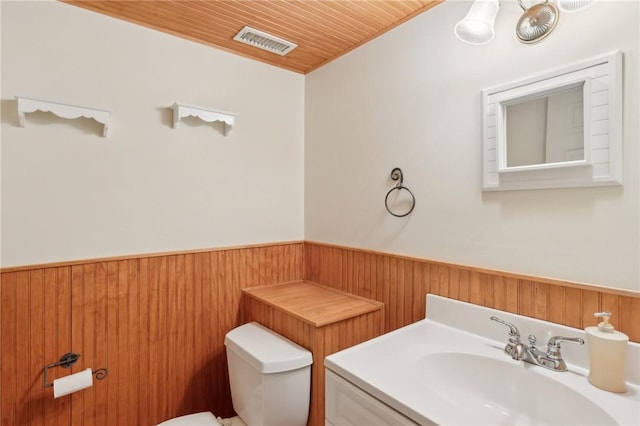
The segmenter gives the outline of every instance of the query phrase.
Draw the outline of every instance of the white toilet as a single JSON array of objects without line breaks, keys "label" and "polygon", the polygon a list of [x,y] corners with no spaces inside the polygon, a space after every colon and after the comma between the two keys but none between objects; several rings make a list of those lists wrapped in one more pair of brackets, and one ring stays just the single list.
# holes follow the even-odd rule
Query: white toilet
[{"label": "white toilet", "polygon": [[158,426],[306,426],[309,408],[312,354],[307,350],[263,326],[255,322],[240,326],[227,333],[225,340],[233,408],[239,416],[228,419],[221,419],[208,412],[197,413],[174,418],[161,423]]}]

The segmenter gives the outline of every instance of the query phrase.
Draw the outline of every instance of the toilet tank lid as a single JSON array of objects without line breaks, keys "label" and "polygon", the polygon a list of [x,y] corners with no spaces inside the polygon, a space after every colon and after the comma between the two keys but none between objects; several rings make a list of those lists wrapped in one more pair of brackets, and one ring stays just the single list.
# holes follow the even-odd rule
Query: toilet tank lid
[{"label": "toilet tank lid", "polygon": [[284,337],[253,321],[236,328],[226,334],[225,343],[228,349],[236,353],[262,373],[276,373],[298,369],[312,364],[312,356],[311,352]]}]

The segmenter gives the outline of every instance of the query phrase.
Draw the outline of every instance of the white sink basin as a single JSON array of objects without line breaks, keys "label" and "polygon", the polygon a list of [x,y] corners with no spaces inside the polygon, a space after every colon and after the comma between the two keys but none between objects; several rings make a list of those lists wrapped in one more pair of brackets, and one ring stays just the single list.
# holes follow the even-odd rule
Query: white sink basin
[{"label": "white sink basin", "polygon": [[[514,314],[429,295],[425,319],[329,356],[323,361],[327,368],[369,395],[409,419],[407,425],[483,425],[492,426],[515,425],[561,426],[609,425],[640,426],[640,344],[629,342],[627,356],[627,392],[619,394],[604,391],[588,383],[588,361],[586,345],[565,345],[561,351],[570,371],[558,372],[512,359],[503,352],[508,337],[507,330],[489,319],[494,315],[515,324],[523,335],[531,333],[539,337],[541,348],[553,336],[584,336],[584,331]],[[372,426],[370,422],[357,426]],[[376,426],[388,424],[381,421]]]},{"label": "white sink basin", "polygon": [[419,375],[424,381],[426,386],[434,389],[447,411],[450,424],[543,425],[600,425],[617,424],[614,419],[588,399],[563,384],[531,371],[535,366],[527,366],[468,353],[435,353],[424,356],[419,362]]}]

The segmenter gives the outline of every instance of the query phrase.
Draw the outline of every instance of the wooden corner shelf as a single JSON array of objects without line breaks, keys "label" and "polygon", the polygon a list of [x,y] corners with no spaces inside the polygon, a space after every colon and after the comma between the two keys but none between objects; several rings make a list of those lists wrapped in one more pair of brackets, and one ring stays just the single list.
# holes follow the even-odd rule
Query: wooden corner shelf
[{"label": "wooden corner shelf", "polygon": [[324,358],[328,355],[373,338],[384,333],[384,303],[358,296],[308,281],[295,281],[284,283],[243,289],[244,309],[244,322],[256,321],[311,351],[313,356],[310,416],[308,422],[308,426],[324,426],[324,401],[325,383]]}]

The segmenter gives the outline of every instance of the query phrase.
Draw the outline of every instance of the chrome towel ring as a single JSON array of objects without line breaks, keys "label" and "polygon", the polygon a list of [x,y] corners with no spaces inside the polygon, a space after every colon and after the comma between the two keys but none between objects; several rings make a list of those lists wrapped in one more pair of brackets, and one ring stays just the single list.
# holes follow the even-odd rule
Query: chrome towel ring
[{"label": "chrome towel ring", "polygon": [[[403,171],[399,168],[394,168],[391,172],[390,176],[393,181],[398,181],[395,187],[391,188],[387,193],[385,199],[385,206],[388,212],[392,215],[396,217],[404,217],[410,214],[413,210],[416,202],[415,197],[412,192],[408,188],[403,185]],[[393,191],[399,191],[406,190],[411,197],[411,203],[410,208],[406,212],[401,214],[395,213],[390,209],[389,204],[389,197]]]}]

